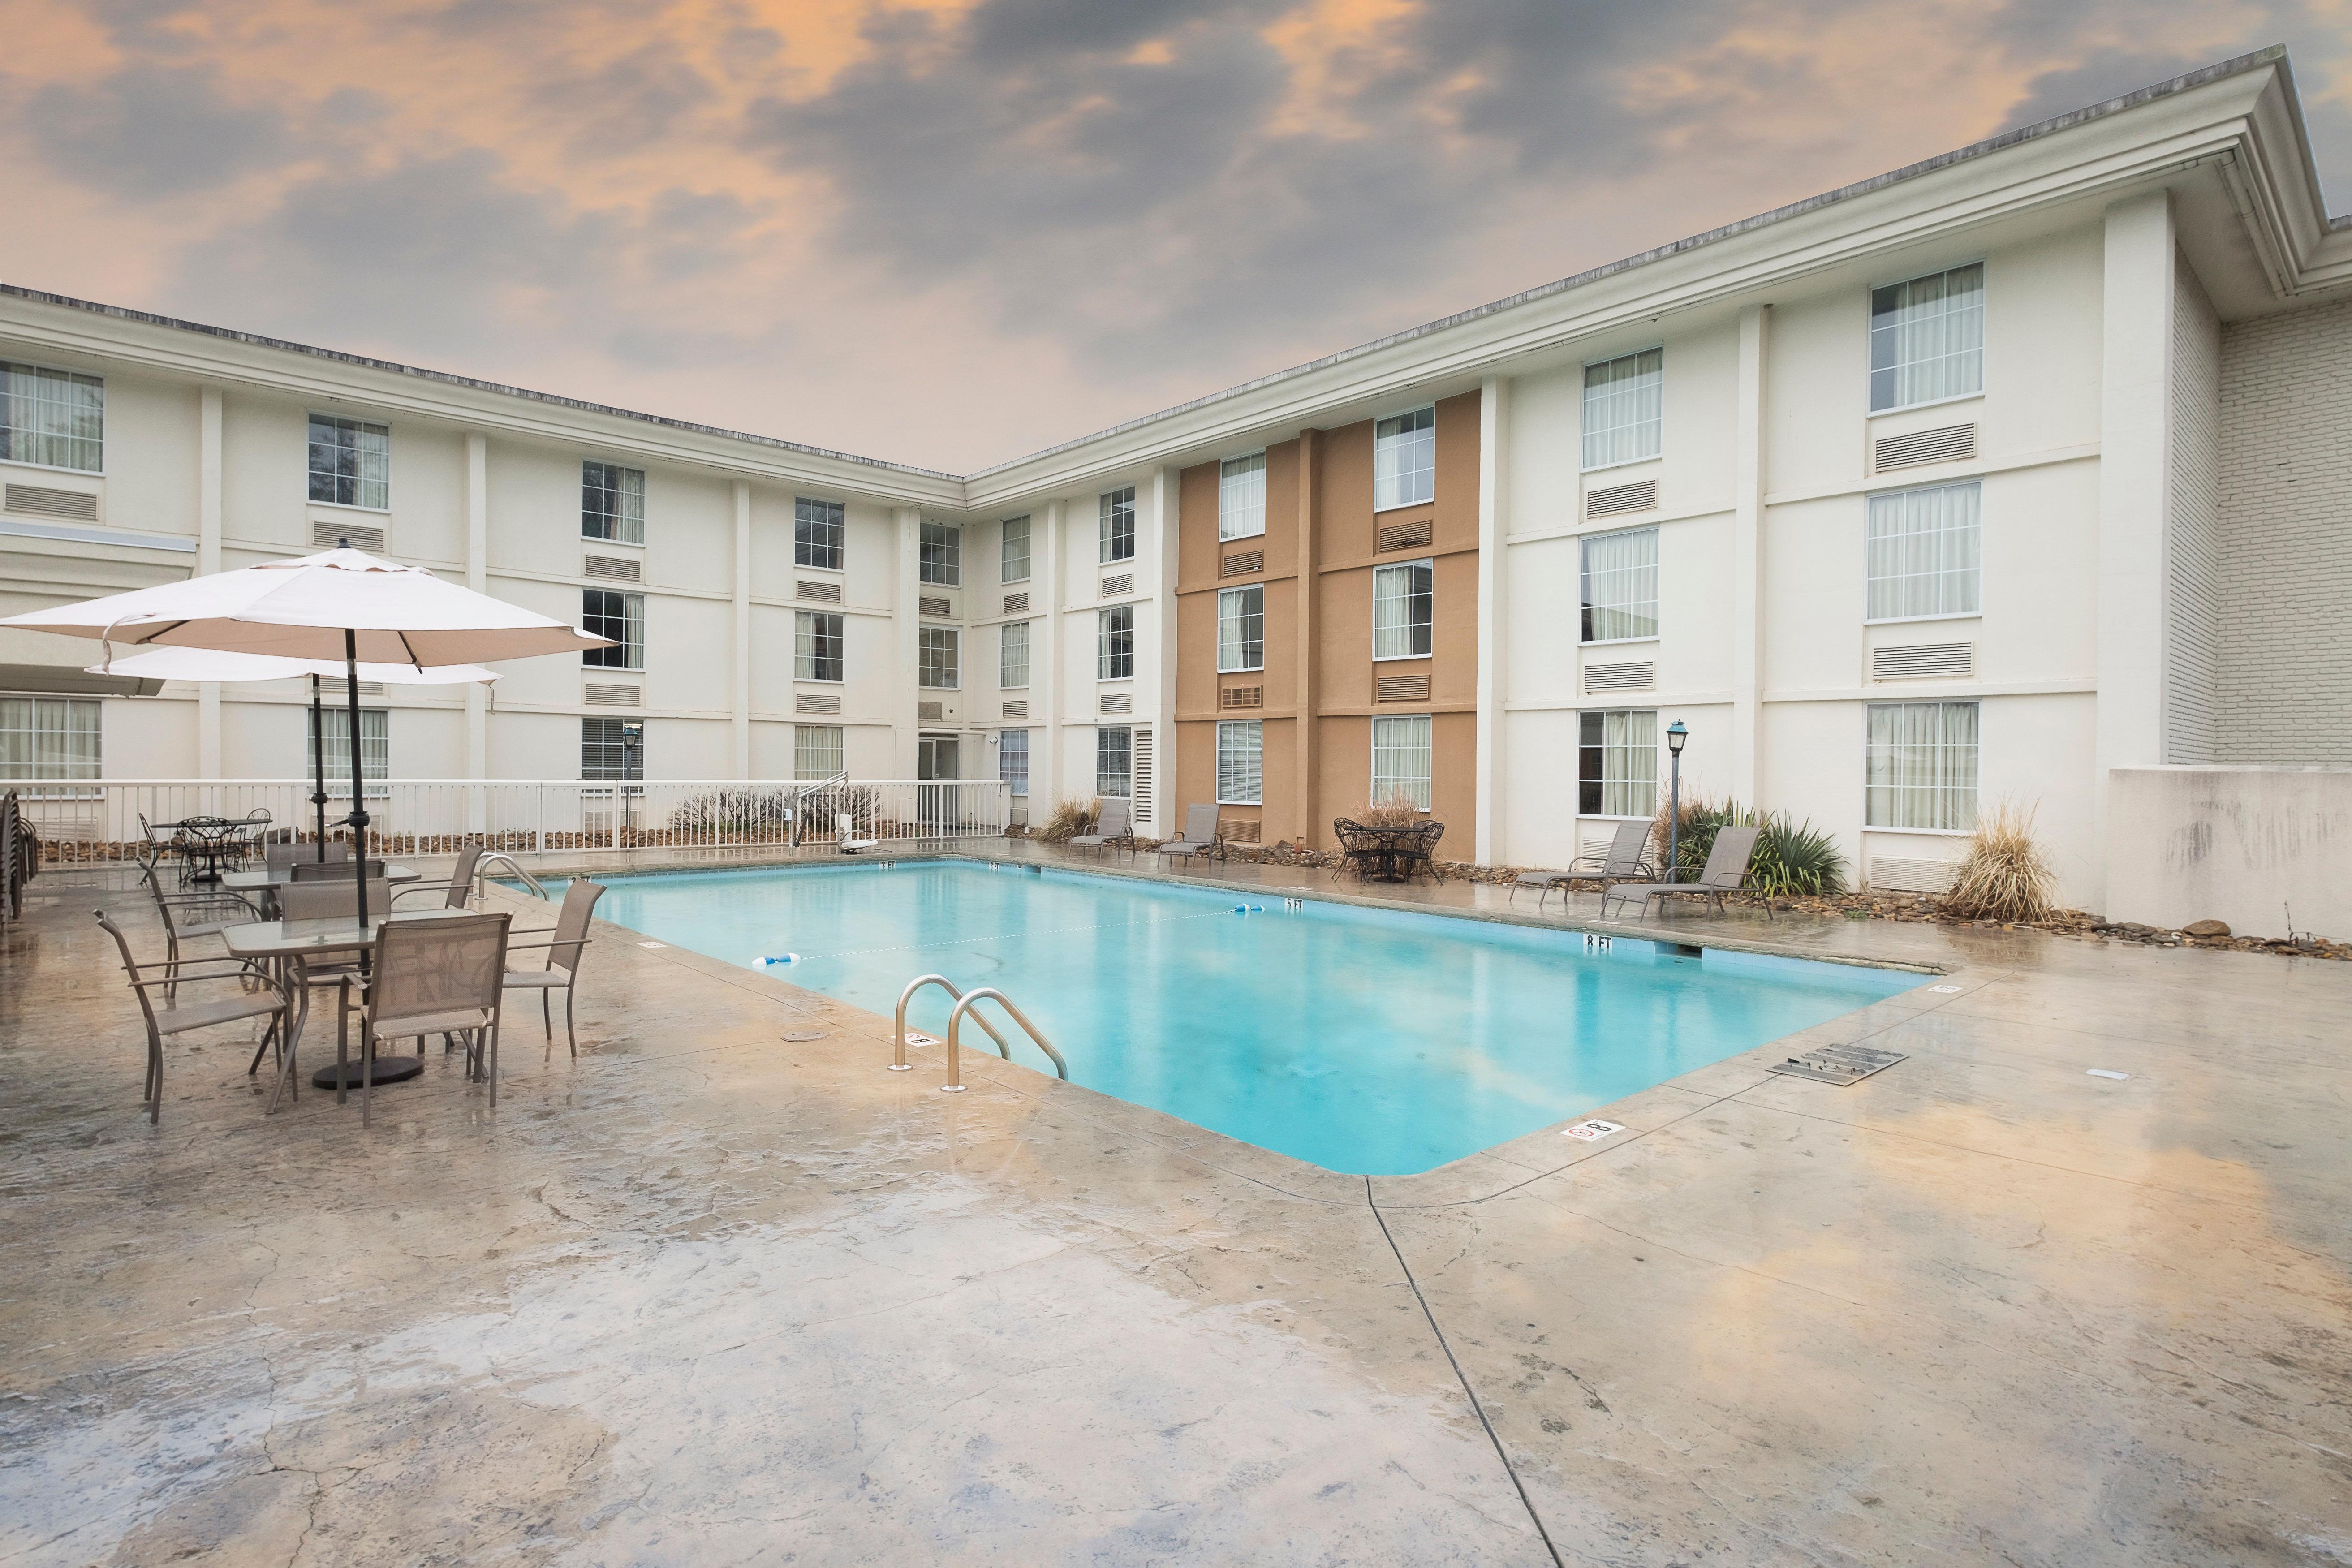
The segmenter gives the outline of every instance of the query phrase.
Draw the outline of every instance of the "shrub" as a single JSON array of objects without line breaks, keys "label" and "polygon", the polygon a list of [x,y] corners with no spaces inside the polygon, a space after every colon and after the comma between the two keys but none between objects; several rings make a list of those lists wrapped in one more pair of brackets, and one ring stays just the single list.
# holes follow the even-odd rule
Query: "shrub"
[{"label": "shrub", "polygon": [[671,810],[669,826],[673,831],[707,835],[782,837],[790,801],[788,793],[779,790],[722,789],[688,795]]},{"label": "shrub", "polygon": [[1671,843],[1675,845],[1675,866],[1670,869],[1661,865],[1661,873],[1678,880],[1696,879],[1712,849],[1716,831],[1722,826],[1737,824],[1740,817],[1737,806],[1729,803],[1717,804],[1693,795],[1681,802],[1678,828],[1670,807],[1662,805],[1653,824],[1651,846],[1663,862]]},{"label": "shrub", "polygon": [[1391,789],[1370,802],[1355,819],[1367,827],[1389,829],[1415,826],[1427,815],[1417,805],[1410,794],[1402,789]]},{"label": "shrub", "polygon": [[1980,816],[1955,873],[1947,900],[1948,910],[1965,918],[2027,921],[2046,919],[2054,907],[2055,874],[2046,854],[2032,836],[2034,812],[2003,801],[1989,815]]},{"label": "shrub", "polygon": [[1057,799],[1044,825],[1034,829],[1034,837],[1046,843],[1062,844],[1075,837],[1094,833],[1099,819],[1100,803],[1099,798],[1090,797],[1084,800]]},{"label": "shrub", "polygon": [[[1749,868],[1751,889],[1769,896],[1834,895],[1845,892],[1850,864],[1828,832],[1769,813],[1760,817],[1734,803],[1692,798],[1683,801],[1675,842],[1674,879],[1694,881],[1703,871],[1719,829],[1727,826],[1759,826],[1759,834]],[[1671,812],[1662,807],[1652,828],[1654,846],[1663,859],[1668,847]]]}]

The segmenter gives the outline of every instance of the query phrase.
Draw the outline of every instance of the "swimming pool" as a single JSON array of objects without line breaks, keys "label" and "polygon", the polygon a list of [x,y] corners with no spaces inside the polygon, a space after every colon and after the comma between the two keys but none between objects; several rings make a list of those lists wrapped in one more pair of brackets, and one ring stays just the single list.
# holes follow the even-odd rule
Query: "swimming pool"
[{"label": "swimming pool", "polygon": [[[1581,934],[1307,900],[1292,910],[1278,893],[1224,891],[998,863],[937,860],[614,878],[598,915],[666,942],[747,966],[789,952],[796,962],[764,972],[887,1017],[908,979],[937,971],[963,989],[992,984],[1014,999],[1066,1056],[1073,1081],[1335,1171],[1381,1175],[1418,1173],[1600,1107],[1632,1092],[1923,983],[1919,974],[1713,951],[1699,958],[1622,939],[1600,949]],[[910,1011],[909,1026],[943,1034],[950,1001],[929,986]],[[992,1008],[1018,1060],[1051,1071],[1050,1064]],[[967,1027],[965,1048],[994,1049],[982,1033]],[[917,1055],[927,1075],[942,1068],[937,1050]]]}]

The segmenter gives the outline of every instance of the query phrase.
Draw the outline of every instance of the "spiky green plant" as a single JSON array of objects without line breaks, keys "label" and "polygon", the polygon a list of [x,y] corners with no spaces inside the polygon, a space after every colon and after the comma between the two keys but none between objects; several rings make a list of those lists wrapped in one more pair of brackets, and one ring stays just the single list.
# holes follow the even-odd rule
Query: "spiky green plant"
[{"label": "spiky green plant", "polygon": [[1750,868],[1750,887],[1769,896],[1834,896],[1845,892],[1850,864],[1829,832],[1813,828],[1809,821],[1794,825],[1784,816],[1768,815],[1759,822],[1760,830]]}]

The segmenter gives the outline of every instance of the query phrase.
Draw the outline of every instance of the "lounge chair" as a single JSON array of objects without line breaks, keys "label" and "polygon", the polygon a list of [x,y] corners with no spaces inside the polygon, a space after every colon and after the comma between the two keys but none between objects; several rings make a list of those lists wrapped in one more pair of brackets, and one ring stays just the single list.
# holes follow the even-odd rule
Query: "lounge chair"
[{"label": "lounge chair", "polygon": [[1073,837],[1066,842],[1071,849],[1090,848],[1097,850],[1098,859],[1105,849],[1123,847],[1132,851],[1134,844],[1129,817],[1130,802],[1127,797],[1108,796],[1101,799],[1097,825],[1096,833]]},{"label": "lounge chair", "polygon": [[1612,881],[1654,881],[1659,873],[1641,857],[1647,844],[1652,824],[1645,821],[1620,823],[1607,852],[1601,858],[1580,857],[1565,870],[1531,870],[1519,873],[1513,884],[1510,899],[1524,886],[1539,889],[1539,910],[1552,888],[1560,888],[1565,898],[1574,880],[1600,880],[1604,894]]},{"label": "lounge chair", "polygon": [[1185,827],[1181,837],[1160,845],[1156,852],[1162,857],[1211,858],[1224,858],[1225,851],[1218,827],[1219,807],[1213,804],[1194,804],[1188,807]]},{"label": "lounge chair", "polygon": [[595,904],[607,889],[601,884],[576,879],[568,887],[551,934],[528,930],[519,935],[550,934],[550,941],[509,943],[508,952],[544,948],[549,955],[543,971],[506,971],[502,987],[537,989],[541,992],[543,1021],[551,1051],[551,992],[561,989],[566,996],[568,1045],[574,1059],[577,1054],[573,1020],[573,1003],[578,966]]},{"label": "lounge chair", "polygon": [[[289,994],[274,982],[231,960],[215,972],[197,973],[187,964],[171,963],[163,976],[143,976],[123,934],[102,911],[96,911],[97,922],[115,942],[130,984],[139,1000],[147,1036],[147,1066],[143,1097],[152,1125],[159,1121],[163,1074],[163,1038],[167,1036],[215,1025],[267,1016],[273,1020],[263,1039],[264,1048],[281,1038]],[[257,992],[243,991],[220,1000],[157,1009],[149,994],[152,990],[205,981],[237,980],[242,987],[257,981],[263,989]]]},{"label": "lounge chair", "polygon": [[[1719,829],[1701,874],[1695,881],[1624,884],[1607,889],[1602,896],[1604,919],[1612,902],[1640,900],[1645,912],[1650,900],[1678,895],[1712,899],[1717,913],[1724,911],[1723,894],[1739,890],[1744,885],[1761,829],[1752,826],[1726,826]],[[1769,899],[1764,903],[1769,918],[1773,918]]]},{"label": "lounge chair", "polygon": [[836,816],[836,840],[838,851],[845,855],[872,850],[878,847],[878,838],[856,837],[851,815],[845,813]]}]

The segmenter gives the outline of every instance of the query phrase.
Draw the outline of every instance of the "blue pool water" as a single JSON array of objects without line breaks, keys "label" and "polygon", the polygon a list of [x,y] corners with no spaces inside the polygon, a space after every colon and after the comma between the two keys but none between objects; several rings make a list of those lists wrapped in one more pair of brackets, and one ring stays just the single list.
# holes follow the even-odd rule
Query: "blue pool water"
[{"label": "blue pool water", "polygon": [[[887,1017],[909,978],[937,971],[962,988],[996,985],[1025,1009],[1066,1057],[1073,1081],[1339,1172],[1383,1174],[1417,1173],[1588,1111],[1634,1091],[1923,983],[1916,974],[1711,951],[1701,960],[1625,940],[1589,952],[1583,935],[1310,900],[1291,912],[1279,894],[1226,892],[961,860],[614,878],[598,915],[660,941],[744,965],[790,952],[800,960],[767,973]],[[943,1035],[949,999],[929,986],[910,1013],[910,1026]],[[1052,1066],[996,1013],[1017,1060],[1050,1072]],[[937,1048],[916,1054],[927,1079],[944,1070]],[[994,1049],[982,1033],[966,1026],[965,1048]]]}]

